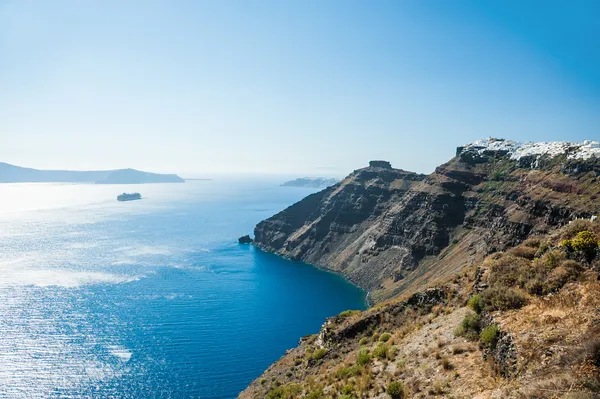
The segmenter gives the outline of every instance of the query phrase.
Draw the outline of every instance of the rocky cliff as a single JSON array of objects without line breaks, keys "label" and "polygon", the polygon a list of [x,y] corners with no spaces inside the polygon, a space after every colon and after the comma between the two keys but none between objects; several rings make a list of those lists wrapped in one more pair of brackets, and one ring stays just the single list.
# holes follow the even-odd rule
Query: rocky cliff
[{"label": "rocky cliff", "polygon": [[388,399],[445,397],[450,398],[544,398],[595,399],[600,391],[600,221],[597,217],[600,210],[600,150],[596,143],[538,143],[522,144],[498,140],[485,140],[457,149],[457,156],[428,176],[392,169],[379,163],[356,171],[338,185],[311,196],[258,225],[255,232],[259,246],[288,257],[312,262],[338,271],[379,294],[380,302],[365,311],[348,310],[326,320],[318,334],[304,337],[238,396],[242,399]]},{"label": "rocky cliff", "polygon": [[543,234],[576,218],[587,218],[600,212],[600,149],[595,142],[573,143],[535,143],[523,144],[505,140],[487,139],[457,148],[456,156],[427,176],[393,168],[385,161],[371,162],[369,167],[356,170],[338,184],[310,196],[257,225],[255,229],[255,245],[288,258],[308,262],[340,273],[356,284],[371,292],[371,301],[380,301],[406,291],[421,289],[435,280],[451,276],[467,265],[476,264],[489,254],[518,244],[533,234]]}]

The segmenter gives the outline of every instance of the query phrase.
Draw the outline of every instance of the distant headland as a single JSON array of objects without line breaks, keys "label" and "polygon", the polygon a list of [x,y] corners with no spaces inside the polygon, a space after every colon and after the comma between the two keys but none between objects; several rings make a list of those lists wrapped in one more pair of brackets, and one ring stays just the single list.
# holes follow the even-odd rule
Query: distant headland
[{"label": "distant headland", "polygon": [[295,187],[302,187],[323,188],[328,187],[334,185],[340,181],[334,178],[316,177],[304,177],[302,178],[298,178],[294,180],[288,181],[282,184],[282,186]]},{"label": "distant headland", "polygon": [[184,179],[174,174],[160,174],[141,171],[133,169],[124,169],[101,171],[79,171],[57,170],[41,170],[22,167],[0,162],[0,183],[39,182],[62,182],[85,183],[108,184],[131,184],[154,183],[183,183]]}]

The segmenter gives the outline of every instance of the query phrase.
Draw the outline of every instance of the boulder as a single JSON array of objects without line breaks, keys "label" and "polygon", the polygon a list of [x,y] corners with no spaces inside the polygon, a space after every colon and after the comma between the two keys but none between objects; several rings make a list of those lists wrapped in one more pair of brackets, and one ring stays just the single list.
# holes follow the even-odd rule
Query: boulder
[{"label": "boulder", "polygon": [[244,235],[238,239],[238,242],[241,244],[249,244],[253,242],[252,238],[248,235]]}]

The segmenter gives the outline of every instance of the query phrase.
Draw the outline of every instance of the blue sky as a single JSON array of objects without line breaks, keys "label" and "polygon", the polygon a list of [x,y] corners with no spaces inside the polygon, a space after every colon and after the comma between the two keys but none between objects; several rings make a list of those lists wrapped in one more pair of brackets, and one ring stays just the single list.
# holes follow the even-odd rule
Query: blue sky
[{"label": "blue sky", "polygon": [[304,175],[342,175],[375,159],[389,159],[395,167],[427,173],[453,156],[456,146],[484,137],[502,137],[523,141],[600,139],[600,3],[596,1],[321,1],[12,1],[0,1],[0,161],[41,168],[99,169],[125,167],[198,176],[219,173],[288,173]]}]

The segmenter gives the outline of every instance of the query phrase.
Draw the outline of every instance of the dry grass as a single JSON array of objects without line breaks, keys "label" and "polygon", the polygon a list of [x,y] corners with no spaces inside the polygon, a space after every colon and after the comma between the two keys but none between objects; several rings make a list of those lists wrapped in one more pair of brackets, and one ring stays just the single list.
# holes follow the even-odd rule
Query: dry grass
[{"label": "dry grass", "polygon": [[[330,331],[344,331],[369,317],[375,317],[376,323],[347,339],[342,339],[329,346],[326,354],[315,362],[309,361],[319,349],[320,341],[312,337],[307,339],[271,367],[241,398],[267,398],[270,391],[297,390],[296,383],[303,389],[296,397],[324,397],[387,398],[386,389],[392,381],[404,381],[405,397],[422,399],[434,396],[476,398],[588,398],[600,389],[600,326],[600,283],[590,265],[573,258],[556,245],[562,237],[576,236],[581,229],[597,229],[600,224],[578,221],[549,236],[541,236],[528,240],[516,249],[488,257],[481,267],[484,271],[483,281],[489,285],[477,300],[478,306],[471,305],[484,314],[478,315],[465,306],[470,295],[474,274],[472,269],[439,283],[453,292],[444,304],[423,308],[395,308],[401,299],[392,300],[362,313],[339,319],[329,327]],[[483,359],[479,341],[482,326],[469,320],[488,316],[482,308],[492,309],[493,320],[502,333],[512,336],[517,356],[517,375],[510,379],[501,377],[493,358]],[[454,331],[460,328],[473,332],[474,343]],[[493,346],[495,333],[484,336],[488,348]],[[358,362],[358,352],[368,351],[368,361]],[[527,300],[514,306],[514,292]],[[537,289],[535,282],[540,281],[548,288]]]},{"label": "dry grass", "polygon": [[559,242],[563,240],[570,239],[574,238],[577,234],[583,231],[590,231],[594,232],[597,236],[600,235],[600,222],[597,220],[593,222],[585,219],[580,219],[573,221],[561,229],[558,233],[554,235],[555,240]]}]

